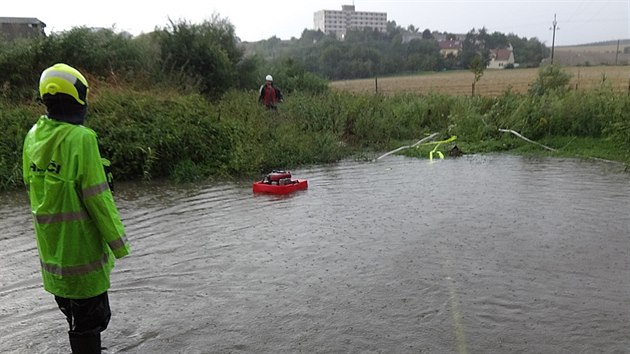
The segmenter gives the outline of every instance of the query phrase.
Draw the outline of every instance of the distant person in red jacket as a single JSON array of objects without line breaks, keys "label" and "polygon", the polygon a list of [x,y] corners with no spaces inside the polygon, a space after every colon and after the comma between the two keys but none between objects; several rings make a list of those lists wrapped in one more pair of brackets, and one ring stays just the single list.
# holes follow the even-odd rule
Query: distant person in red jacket
[{"label": "distant person in red jacket", "polygon": [[281,92],[278,88],[273,85],[273,79],[271,75],[267,75],[265,79],[266,80],[265,84],[261,85],[259,92],[259,97],[258,101],[268,109],[277,110],[277,103],[283,102],[283,96]]}]

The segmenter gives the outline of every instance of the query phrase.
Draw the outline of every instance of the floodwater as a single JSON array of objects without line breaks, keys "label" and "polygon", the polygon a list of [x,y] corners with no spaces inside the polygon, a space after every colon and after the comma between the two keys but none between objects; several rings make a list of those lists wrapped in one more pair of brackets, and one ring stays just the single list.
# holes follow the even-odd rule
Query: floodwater
[{"label": "floodwater", "polygon": [[[309,179],[309,189],[283,197],[252,194],[250,183],[175,186],[163,184],[118,184],[115,196],[133,248],[132,256],[119,260],[112,276],[110,295],[113,317],[102,341],[111,353],[630,353],[630,177],[620,166],[601,162],[566,159],[538,159],[496,155],[431,161],[391,156],[374,163],[353,161],[293,171],[294,177]],[[0,353],[68,353],[67,325],[51,296],[41,288],[36,249],[26,197],[23,191],[0,194]]]}]

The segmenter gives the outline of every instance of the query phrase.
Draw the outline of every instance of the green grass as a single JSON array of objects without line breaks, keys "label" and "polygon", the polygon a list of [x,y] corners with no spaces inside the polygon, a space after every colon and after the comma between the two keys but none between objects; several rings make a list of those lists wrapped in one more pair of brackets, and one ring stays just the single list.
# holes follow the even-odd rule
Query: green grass
[{"label": "green grass", "polygon": [[[103,89],[91,102],[86,124],[97,132],[104,156],[112,161],[112,169],[117,180],[170,179],[176,182],[188,182],[204,179],[257,177],[272,169],[291,169],[304,165],[328,163],[351,157],[365,159],[373,151],[390,151],[404,145],[409,145],[433,133],[439,133],[436,141],[458,136],[455,141],[442,144],[437,148],[446,156],[454,143],[466,154],[480,154],[494,152],[561,157],[595,158],[630,163],[630,125],[626,117],[630,107],[630,97],[601,91],[558,93],[536,96],[507,93],[497,98],[461,97],[433,94],[425,96],[407,95],[382,96],[329,92],[319,94],[299,93],[288,95],[278,111],[267,111],[257,103],[255,91],[232,91],[217,101],[210,101],[198,94],[157,93],[124,89]],[[21,146],[25,134],[44,109],[34,104],[15,105],[0,101],[0,190],[21,186]],[[427,158],[436,145],[428,144],[399,152],[408,156]],[[529,139],[558,150],[551,152],[498,129],[513,129]]]},{"label": "green grass", "polygon": [[[556,137],[547,137],[535,142],[556,150],[552,151],[514,136],[509,136],[505,136],[498,140],[479,141],[475,142],[456,141],[452,143],[440,145],[437,149],[447,158],[451,149],[455,144],[466,154],[479,154],[499,152],[525,156],[535,156],[558,157],[592,159],[600,159],[622,163],[630,161],[630,151],[609,138],[575,137],[560,136]],[[420,158],[429,158],[429,153],[436,146],[428,144],[402,151],[401,154],[408,156]]]}]

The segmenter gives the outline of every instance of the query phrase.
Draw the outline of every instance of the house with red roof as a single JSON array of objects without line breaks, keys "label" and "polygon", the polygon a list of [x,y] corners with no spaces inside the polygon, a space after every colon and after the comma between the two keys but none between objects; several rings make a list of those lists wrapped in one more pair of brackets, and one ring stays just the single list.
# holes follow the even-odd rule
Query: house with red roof
[{"label": "house with red roof", "polygon": [[490,61],[487,67],[489,69],[504,69],[508,67],[513,67],[517,66],[515,63],[513,49],[511,45],[507,48],[490,50]]},{"label": "house with red roof", "polygon": [[462,42],[458,40],[442,40],[438,42],[440,50],[440,54],[445,58],[451,55],[455,57],[457,57],[462,49]]}]

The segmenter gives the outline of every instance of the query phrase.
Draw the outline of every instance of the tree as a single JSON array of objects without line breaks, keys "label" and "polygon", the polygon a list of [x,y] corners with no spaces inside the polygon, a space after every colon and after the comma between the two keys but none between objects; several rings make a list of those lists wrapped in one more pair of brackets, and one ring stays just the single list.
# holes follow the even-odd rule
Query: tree
[{"label": "tree", "polygon": [[475,94],[476,83],[480,80],[484,73],[486,66],[485,62],[484,61],[481,56],[482,55],[475,55],[471,61],[469,69],[474,75],[474,80],[472,84],[472,96],[476,95]]},{"label": "tree", "polygon": [[216,13],[210,20],[206,20],[200,24],[194,24],[183,21],[176,22],[170,21],[170,26],[157,32],[157,36],[161,50],[162,69],[174,77],[180,77],[181,84],[197,86],[200,92],[211,97],[217,97],[228,90],[237,87],[243,77],[247,77],[247,73],[238,73],[239,69],[251,71],[254,66],[249,64],[239,65],[244,55],[243,49],[239,46],[233,25],[228,20],[220,18]]},{"label": "tree", "polygon": [[511,44],[508,40],[507,36],[499,32],[493,32],[492,34],[486,35],[483,39],[485,43],[485,46],[489,49],[495,49],[506,48]]},{"label": "tree", "polygon": [[320,67],[323,73],[329,78],[333,79],[338,77],[337,72],[339,63],[343,60],[343,52],[340,46],[334,45],[330,45],[322,51],[320,57]]},{"label": "tree", "polygon": [[514,34],[507,35],[508,42],[512,45],[514,51],[515,61],[520,64],[521,67],[538,67],[544,58],[548,57],[549,51],[537,38],[526,39],[525,37],[521,38]]},{"label": "tree", "polygon": [[391,36],[398,34],[400,34],[401,30],[401,29],[397,24],[395,21],[388,21],[386,27],[386,33],[387,33]]},{"label": "tree", "polygon": [[436,40],[413,39],[407,45],[406,66],[407,70],[415,71],[419,70],[428,71],[437,69],[440,60],[439,47]]},{"label": "tree", "polygon": [[[535,39],[529,40],[512,35],[507,36],[498,32],[490,33],[484,28],[478,30],[472,29],[463,40],[456,34],[444,32],[448,39],[461,40],[462,50],[458,55],[445,58],[439,54],[439,48],[433,36],[439,32],[431,33],[428,28],[421,32],[423,39],[417,39],[414,43],[402,41],[402,33],[417,32],[418,28],[413,25],[402,28],[393,21],[388,21],[386,33],[370,29],[348,31],[343,42],[332,35],[316,31],[305,30],[299,40],[281,41],[275,38],[254,43],[246,43],[248,54],[256,53],[266,61],[277,62],[290,58],[301,63],[306,70],[319,74],[331,80],[338,79],[368,77],[375,74],[382,75],[400,74],[408,71],[454,69],[470,69],[472,61],[478,54],[485,66],[490,62],[490,49],[504,48],[512,43],[517,62],[532,66],[537,66],[546,50],[542,44]],[[274,42],[273,52],[269,45],[270,40]],[[366,50],[352,49],[358,45]]]},{"label": "tree", "polygon": [[316,43],[323,39],[325,35],[321,30],[316,30],[318,31],[312,30],[304,29],[300,38],[300,41],[311,44]]},{"label": "tree", "polygon": [[490,60],[490,51],[486,44],[487,36],[487,30],[484,28],[478,31],[473,28],[470,32],[467,33],[462,45],[462,52],[460,56],[462,67],[470,68],[479,64],[473,62],[478,55],[480,57],[481,63],[484,67],[487,66]]},{"label": "tree", "polygon": [[350,49],[348,56],[354,60],[365,63],[366,65],[370,67],[370,73],[367,75],[371,76],[377,73],[376,70],[381,61],[381,52],[375,49],[370,47],[366,47],[359,44],[354,44]]}]

